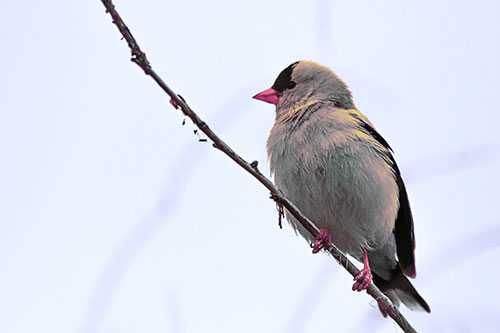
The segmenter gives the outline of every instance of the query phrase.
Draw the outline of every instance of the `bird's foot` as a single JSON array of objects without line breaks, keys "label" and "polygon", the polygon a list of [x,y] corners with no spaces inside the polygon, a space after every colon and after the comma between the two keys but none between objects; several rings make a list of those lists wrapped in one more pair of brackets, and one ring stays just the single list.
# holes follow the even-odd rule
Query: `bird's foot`
[{"label": "bird's foot", "polygon": [[362,270],[358,273],[355,279],[356,282],[353,285],[352,289],[353,291],[357,291],[359,292],[365,290],[370,284],[372,280],[372,274],[369,265],[368,260],[367,253],[365,249],[363,249],[363,256],[364,266]]},{"label": "bird's foot", "polygon": [[372,280],[372,275],[371,271],[369,267],[364,267],[358,274],[355,279],[356,281],[353,286],[352,289],[354,291],[359,291],[357,292],[364,290],[368,287]]},{"label": "bird's foot", "polygon": [[324,248],[328,248],[327,249],[331,246],[332,242],[332,238],[330,234],[326,229],[322,228],[319,233],[315,240],[311,245],[313,249],[312,252],[313,254],[317,253]]}]

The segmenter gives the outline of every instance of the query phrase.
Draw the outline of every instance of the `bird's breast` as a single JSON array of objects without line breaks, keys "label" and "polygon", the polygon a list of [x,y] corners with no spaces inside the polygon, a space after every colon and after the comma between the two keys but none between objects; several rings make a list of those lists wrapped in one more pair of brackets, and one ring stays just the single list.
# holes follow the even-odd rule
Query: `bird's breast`
[{"label": "bird's breast", "polygon": [[[398,206],[398,189],[390,167],[382,156],[356,133],[357,128],[341,128],[327,122],[310,123],[305,126],[291,128],[285,124],[276,122],[272,130],[267,145],[269,160],[276,184],[291,201],[320,228],[327,228],[332,235],[335,244],[348,253],[356,254],[361,246],[368,249],[375,248],[386,241],[393,229]],[[311,239],[294,218],[290,217],[289,221],[306,238]]]}]

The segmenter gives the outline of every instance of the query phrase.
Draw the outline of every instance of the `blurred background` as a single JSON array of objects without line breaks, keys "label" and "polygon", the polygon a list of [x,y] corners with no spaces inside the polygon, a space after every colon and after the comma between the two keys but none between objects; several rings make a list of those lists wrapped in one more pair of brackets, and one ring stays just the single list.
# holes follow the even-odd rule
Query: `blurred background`
[{"label": "blurred background", "polygon": [[[267,190],[199,135],[190,121],[168,104],[169,99],[130,59],[130,52],[99,0],[74,2],[4,1],[0,6],[0,31],[2,50],[0,72],[0,332],[397,332],[400,328],[380,314],[375,302],[365,293],[351,292],[352,278],[328,254],[312,255],[308,243],[296,236],[288,224],[279,230],[276,210]],[[500,3],[496,1],[323,1],[201,1],[115,0],[115,5],[159,75],[234,149],[249,161],[258,160],[262,173],[269,174],[264,144],[274,119],[274,106],[251,99],[254,94],[270,87],[281,70],[298,59],[314,60],[331,68],[350,85],[358,108],[369,118],[393,148],[407,186],[415,220],[417,276],[413,283],[432,307],[431,315],[401,309],[417,330],[424,332],[498,332],[499,292],[497,284],[500,237],[498,198],[500,160],[499,115]]]}]

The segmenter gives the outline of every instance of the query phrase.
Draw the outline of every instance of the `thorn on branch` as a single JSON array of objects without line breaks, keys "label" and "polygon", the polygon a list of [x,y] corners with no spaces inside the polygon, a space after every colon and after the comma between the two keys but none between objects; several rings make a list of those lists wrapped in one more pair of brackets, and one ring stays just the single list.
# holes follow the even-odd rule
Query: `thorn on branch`
[{"label": "thorn on branch", "polygon": [[[176,101],[172,98],[171,98],[169,102],[170,102],[170,103],[175,109],[179,109],[179,106]],[[177,95],[180,99],[184,101],[184,99],[179,95]],[[184,118],[183,124],[184,126],[185,120]]]},{"label": "thorn on branch", "polygon": [[254,161],[249,165],[254,169],[255,173],[256,172],[260,175],[262,175],[259,169],[258,168],[258,161],[256,160]]},{"label": "thorn on branch", "polygon": [[142,64],[138,58],[134,55],[133,54],[130,60],[135,63],[144,70],[146,74],[147,74],[146,70],[142,67]]},{"label": "thorn on branch", "polygon": [[270,199],[271,199],[277,203],[281,203],[282,199],[280,194],[277,194],[273,193],[270,195]]}]

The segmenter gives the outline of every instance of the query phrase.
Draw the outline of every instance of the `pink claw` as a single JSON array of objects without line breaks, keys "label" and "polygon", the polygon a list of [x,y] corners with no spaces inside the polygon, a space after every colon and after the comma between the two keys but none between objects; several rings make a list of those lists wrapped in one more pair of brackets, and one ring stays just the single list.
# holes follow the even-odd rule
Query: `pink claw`
[{"label": "pink claw", "polygon": [[172,104],[176,110],[177,109],[179,108],[179,107],[177,103],[176,104],[175,99],[174,101],[172,97],[170,100],[170,104]]},{"label": "pink claw", "polygon": [[356,281],[353,285],[352,289],[353,291],[357,291],[359,292],[365,290],[370,284],[372,280],[372,274],[370,269],[366,250],[364,248],[363,251],[363,257],[364,265],[363,269],[359,272],[355,279]]},{"label": "pink claw", "polygon": [[332,242],[332,238],[330,234],[326,229],[322,228],[319,233],[312,245],[313,250],[312,251],[313,255],[317,253],[324,248],[328,248],[331,246]]}]

